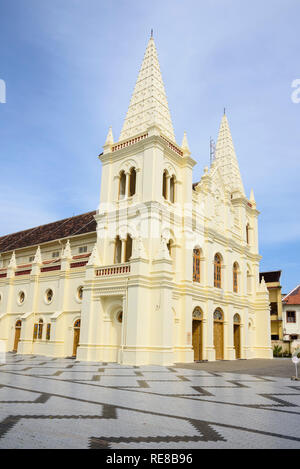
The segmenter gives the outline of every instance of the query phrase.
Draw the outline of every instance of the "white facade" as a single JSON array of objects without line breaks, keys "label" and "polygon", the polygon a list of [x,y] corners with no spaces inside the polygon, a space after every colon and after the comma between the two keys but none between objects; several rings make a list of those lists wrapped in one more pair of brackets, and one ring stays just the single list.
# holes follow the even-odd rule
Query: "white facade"
[{"label": "white facade", "polygon": [[294,289],[287,295],[283,299],[282,307],[283,309],[283,322],[284,340],[288,340],[291,344],[291,352],[300,347],[300,285],[299,285]]},{"label": "white facade", "polygon": [[[258,213],[253,193],[246,199],[226,114],[222,119],[214,161],[210,168],[206,168],[200,182],[193,185],[192,174],[194,164],[185,134],[181,146],[176,142],[154,42],[152,37],[148,45],[119,141],[115,142],[110,128],[101,156],[102,170],[100,204],[96,215],[97,231],[55,241],[64,250],[54,265],[60,265],[59,270],[45,270],[44,265],[48,250],[55,249],[55,242],[18,249],[13,253],[8,251],[3,253],[3,265],[0,271],[0,339],[5,342],[7,350],[12,350],[16,343],[18,352],[62,356],[77,354],[78,360],[109,361],[138,365],[147,363],[169,365],[178,362],[192,362],[194,358],[206,360],[245,358],[272,358],[268,293],[264,281],[259,284],[259,265],[257,217]],[[81,245],[89,245],[86,265],[74,265],[74,251]],[[35,258],[23,275],[16,275],[22,263],[35,251]],[[80,336],[78,349],[75,323],[80,319]],[[82,301],[78,295],[78,288],[83,286]],[[51,324],[50,336],[46,337],[47,324]],[[46,297],[50,289],[53,295],[50,303]],[[43,323],[41,337],[39,326],[40,319]],[[25,292],[21,303],[20,292]]]}]

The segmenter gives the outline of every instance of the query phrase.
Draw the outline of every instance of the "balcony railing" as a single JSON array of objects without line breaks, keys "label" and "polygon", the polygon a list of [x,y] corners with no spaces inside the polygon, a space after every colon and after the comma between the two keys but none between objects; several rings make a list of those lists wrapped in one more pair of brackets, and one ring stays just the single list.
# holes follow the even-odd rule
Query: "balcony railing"
[{"label": "balcony railing", "polygon": [[126,263],[127,264],[122,264],[110,266],[106,266],[102,268],[96,269],[96,276],[102,277],[111,276],[115,276],[126,275],[130,274],[130,264]]}]

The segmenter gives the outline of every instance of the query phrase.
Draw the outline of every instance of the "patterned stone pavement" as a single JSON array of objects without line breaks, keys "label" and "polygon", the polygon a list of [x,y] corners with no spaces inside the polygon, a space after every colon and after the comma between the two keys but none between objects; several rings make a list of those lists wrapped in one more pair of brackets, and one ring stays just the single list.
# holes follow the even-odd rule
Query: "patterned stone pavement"
[{"label": "patterned stone pavement", "polygon": [[300,383],[286,378],[249,375],[205,370],[174,367],[149,366],[133,367],[107,363],[80,362],[72,360],[7,354],[5,363],[0,364],[0,448],[71,448],[128,449],[149,448],[153,449],[234,448],[300,448]]}]

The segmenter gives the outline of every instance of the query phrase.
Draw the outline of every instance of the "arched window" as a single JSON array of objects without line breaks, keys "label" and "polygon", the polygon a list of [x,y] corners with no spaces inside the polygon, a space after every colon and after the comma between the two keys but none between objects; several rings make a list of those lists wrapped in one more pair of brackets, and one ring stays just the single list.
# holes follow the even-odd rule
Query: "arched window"
[{"label": "arched window", "polygon": [[196,307],[193,312],[193,319],[198,320],[202,320],[203,318],[203,316],[202,311],[200,307]]},{"label": "arched window", "polygon": [[216,254],[214,258],[214,287],[219,288],[221,288],[221,280],[222,282],[221,273],[221,258],[219,254]]},{"label": "arched window", "polygon": [[136,172],[135,168],[131,168],[129,175],[130,178],[129,183],[129,195],[130,197],[134,195],[136,192]]},{"label": "arched window", "polygon": [[193,252],[193,281],[195,282],[200,283],[200,249],[194,249]]},{"label": "arched window", "polygon": [[74,328],[80,328],[81,324],[81,320],[79,319],[75,321],[74,324]]},{"label": "arched window", "polygon": [[233,291],[236,293],[238,293],[238,271],[239,269],[238,264],[236,261],[233,265]]},{"label": "arched window", "polygon": [[250,227],[249,223],[247,223],[246,228],[246,240],[247,244],[250,244],[250,237],[249,233]]},{"label": "arched window", "polygon": [[119,236],[117,236],[115,242],[115,250],[114,263],[116,264],[120,264],[122,261],[121,255],[122,251],[122,244],[121,240]]},{"label": "arched window", "polygon": [[175,176],[173,175],[170,179],[170,202],[173,203],[175,202]]},{"label": "arched window", "polygon": [[240,324],[241,321],[240,316],[237,312],[234,316],[233,320],[234,324]]},{"label": "arched window", "polygon": [[214,321],[223,321],[223,313],[221,309],[219,308],[217,308],[214,312]]},{"label": "arched window", "polygon": [[43,329],[43,321],[44,320],[40,319],[38,325],[38,339],[40,340],[42,339]]},{"label": "arched window", "polygon": [[165,200],[166,199],[167,201],[167,171],[164,171],[163,176],[162,190],[162,194]]},{"label": "arched window", "polygon": [[123,199],[125,198],[126,184],[126,175],[124,171],[121,171],[119,178],[119,199]]},{"label": "arched window", "polygon": [[127,235],[126,243],[125,254],[125,262],[128,262],[130,259],[132,255],[132,239],[130,235]]}]

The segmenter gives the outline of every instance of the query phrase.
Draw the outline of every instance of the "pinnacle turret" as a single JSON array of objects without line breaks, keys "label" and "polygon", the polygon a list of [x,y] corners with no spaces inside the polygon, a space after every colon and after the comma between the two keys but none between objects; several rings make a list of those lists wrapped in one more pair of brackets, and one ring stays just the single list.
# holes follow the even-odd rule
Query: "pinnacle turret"
[{"label": "pinnacle turret", "polygon": [[113,145],[114,141],[112,129],[112,127],[109,127],[109,129],[105,143],[105,145]]},{"label": "pinnacle turret", "polygon": [[153,36],[151,34],[134,90],[120,136],[120,140],[127,139],[147,131],[150,126],[155,125],[160,129],[163,135],[175,143],[175,137],[166,95],[159,64],[157,52]]},{"label": "pinnacle turret", "polygon": [[182,141],[181,148],[185,151],[191,152],[190,151],[190,150],[189,146],[186,132],[184,132],[183,140]]}]

